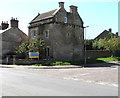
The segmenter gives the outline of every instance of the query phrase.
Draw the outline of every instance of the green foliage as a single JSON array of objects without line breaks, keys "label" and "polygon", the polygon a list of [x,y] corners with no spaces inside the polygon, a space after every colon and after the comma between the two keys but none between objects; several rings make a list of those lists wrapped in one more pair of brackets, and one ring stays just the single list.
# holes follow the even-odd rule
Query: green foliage
[{"label": "green foliage", "polygon": [[97,60],[104,61],[105,62],[116,61],[120,61],[120,57],[110,57],[106,58],[97,58]]},{"label": "green foliage", "polygon": [[[31,66],[56,66],[69,65],[81,65],[82,64],[83,65],[84,64],[84,60],[79,61],[67,62],[58,61],[60,62],[55,62],[49,63],[51,62],[47,62],[40,64],[34,64]],[[105,62],[116,61],[120,61],[120,57],[109,57],[105,58],[101,58],[91,59],[87,59],[87,64],[93,64]]]},{"label": "green foliage", "polygon": [[34,64],[31,66],[42,66],[42,64]]},{"label": "green foliage", "polygon": [[23,53],[27,55],[28,51],[29,53],[29,47],[28,49],[29,43],[30,42],[26,42],[22,43],[21,45],[18,45],[20,46],[15,49],[17,50],[16,53]]},{"label": "green foliage", "polygon": [[112,33],[111,33],[107,34],[107,35],[105,39],[106,40],[110,40],[112,37],[113,39],[113,37]]},{"label": "green foliage", "polygon": [[93,39],[86,39],[84,42],[84,43],[86,46],[86,50],[93,50],[92,45],[94,41]]},{"label": "green foliage", "polygon": [[71,65],[71,63],[67,62],[57,62],[53,63],[53,65]]},{"label": "green foliage", "polygon": [[105,43],[105,39],[99,39],[99,41],[94,41],[93,46],[92,44],[93,49],[98,50],[104,50],[105,49],[104,45]]},{"label": "green foliage", "polygon": [[53,63],[47,62],[46,63],[42,63],[42,66],[53,66]]},{"label": "green foliage", "polygon": [[40,55],[40,52],[43,48],[45,44],[44,41],[45,40],[39,39],[33,39],[33,40],[29,42],[25,42],[20,45],[19,46],[16,51],[16,53],[23,53],[27,55],[29,51],[30,52],[39,52]]},{"label": "green foliage", "polygon": [[[87,64],[93,64],[106,62],[115,61],[120,61],[120,57],[108,57],[106,58],[101,58],[89,59],[85,60],[87,61]],[[84,64],[84,60],[80,60],[82,61],[75,61],[70,64],[75,65],[81,65],[82,64],[83,65]]]},{"label": "green foliage", "polygon": [[92,45],[93,49],[98,50],[99,49],[98,46],[99,46],[98,41],[95,41]]},{"label": "green foliage", "polygon": [[100,50],[107,50],[114,54],[115,54],[115,53],[120,51],[120,37],[115,38],[117,37],[112,37],[110,34],[109,37],[105,38],[106,39],[101,39],[99,40],[94,42],[92,46],[93,46],[93,49]]},{"label": "green foliage", "polygon": [[120,51],[120,37],[116,38],[115,37],[110,39],[107,41],[105,41],[104,48],[105,46],[106,50],[110,51],[114,53],[117,51]]},{"label": "green foliage", "polygon": [[40,39],[34,39],[31,41],[30,42],[28,47],[30,52],[37,52],[43,49],[44,45],[45,45],[44,40]]},{"label": "green foliage", "polygon": [[47,62],[40,64],[35,64],[32,66],[55,66],[62,65],[60,66],[65,65],[70,65],[72,64],[68,62],[64,62],[60,61],[58,62],[52,62],[54,63]]}]

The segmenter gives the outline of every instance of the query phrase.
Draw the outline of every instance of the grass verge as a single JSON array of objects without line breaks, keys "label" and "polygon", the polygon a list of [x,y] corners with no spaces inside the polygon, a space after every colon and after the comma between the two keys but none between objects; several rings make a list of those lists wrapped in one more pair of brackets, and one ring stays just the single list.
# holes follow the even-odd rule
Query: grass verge
[{"label": "grass verge", "polygon": [[[84,60],[82,60],[78,61],[66,62],[58,61],[60,62],[51,62],[53,63],[47,62],[39,64],[34,64],[31,66],[56,66],[69,65],[79,65],[84,64]],[[101,63],[105,62],[116,61],[120,61],[120,57],[108,57],[106,58],[99,58],[93,59],[89,59],[85,60],[88,61],[85,63],[90,64]]]}]

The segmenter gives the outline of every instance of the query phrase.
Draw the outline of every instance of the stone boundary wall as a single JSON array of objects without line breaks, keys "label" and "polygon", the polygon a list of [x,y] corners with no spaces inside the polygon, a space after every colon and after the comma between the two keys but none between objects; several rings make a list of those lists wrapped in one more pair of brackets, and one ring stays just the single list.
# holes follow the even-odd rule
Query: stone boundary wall
[{"label": "stone boundary wall", "polygon": [[[96,58],[109,57],[112,55],[109,51],[97,50],[87,50],[86,53],[86,58],[89,59]],[[16,59],[15,62],[15,64],[22,65],[28,65],[40,63],[47,62],[52,62],[55,61],[51,59],[41,60],[40,61],[36,59],[37,60],[33,59]],[[14,64],[13,59],[9,59],[8,65],[11,64],[13,64],[13,62]],[[2,64],[7,64],[6,61],[6,59],[3,59],[2,62]]]},{"label": "stone boundary wall", "polygon": [[26,65],[37,64],[45,62],[52,62],[52,60],[42,60],[28,59],[16,59],[14,62],[13,59],[9,59],[8,63],[5,58],[4,60],[3,58],[2,62],[3,66],[4,64],[11,65],[15,65],[13,64],[20,65]]},{"label": "stone boundary wall", "polygon": [[86,50],[86,58],[88,59],[92,58],[96,58],[109,57],[112,55],[109,51],[99,50]]}]

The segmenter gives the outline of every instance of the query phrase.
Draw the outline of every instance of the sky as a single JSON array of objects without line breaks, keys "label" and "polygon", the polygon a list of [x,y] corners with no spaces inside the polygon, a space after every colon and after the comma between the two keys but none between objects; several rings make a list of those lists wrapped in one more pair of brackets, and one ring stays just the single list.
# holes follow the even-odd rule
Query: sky
[{"label": "sky", "polygon": [[8,21],[9,24],[10,22],[11,17],[17,18],[19,21],[19,28],[24,32],[27,34],[28,34],[28,27],[30,22],[34,17],[38,15],[38,13],[43,13],[54,9],[59,8],[58,2],[60,2],[62,1],[66,3],[64,4],[66,11],[70,12],[69,11],[69,7],[70,5],[74,5],[78,7],[78,12],[84,23],[84,27],[86,26],[90,26],[85,30],[87,40],[88,39],[93,39],[101,33],[102,31],[107,30],[110,28],[112,28],[112,32],[114,33],[118,32],[118,0],[95,0],[97,1],[93,0],[75,0],[77,1],[73,0],[41,0],[43,1],[39,0],[0,0],[0,23],[3,21]]}]

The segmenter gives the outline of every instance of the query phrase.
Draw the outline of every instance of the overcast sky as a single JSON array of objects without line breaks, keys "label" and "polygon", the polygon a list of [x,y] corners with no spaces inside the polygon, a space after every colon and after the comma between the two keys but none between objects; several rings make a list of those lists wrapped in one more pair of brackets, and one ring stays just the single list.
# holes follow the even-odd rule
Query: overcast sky
[{"label": "overcast sky", "polygon": [[8,21],[10,24],[10,21],[11,17],[18,18],[19,22],[19,28],[24,32],[27,34],[28,34],[28,30],[29,22],[39,13],[47,12],[48,11],[54,9],[59,8],[58,2],[63,1],[65,2],[65,8],[69,13],[69,7],[70,5],[74,5],[78,7],[78,12],[82,19],[84,23],[84,26],[89,26],[86,31],[86,35],[88,39],[92,39],[96,37],[98,35],[103,31],[106,29],[107,30],[110,28],[112,28],[113,33],[119,32],[118,31],[118,0],[102,0],[104,1],[99,0],[96,2],[93,0],[92,0],[88,2],[88,0],[84,0],[84,2],[81,1],[83,0],[77,0],[75,1],[77,2],[71,2],[72,0],[49,0],[49,2],[45,0],[8,0],[0,0],[0,23],[3,21]]}]

